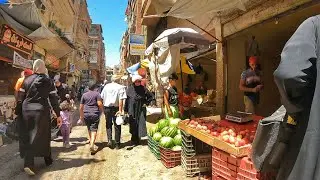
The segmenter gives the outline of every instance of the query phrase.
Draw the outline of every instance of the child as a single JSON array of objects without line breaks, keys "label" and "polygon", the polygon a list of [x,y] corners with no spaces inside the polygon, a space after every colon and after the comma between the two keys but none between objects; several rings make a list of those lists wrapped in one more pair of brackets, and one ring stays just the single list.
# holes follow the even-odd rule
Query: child
[{"label": "child", "polygon": [[192,103],[193,99],[191,95],[190,96],[190,92],[189,88],[185,88],[183,92],[184,93],[180,93],[179,98],[179,103],[180,115],[182,119],[187,119],[191,118],[191,114],[190,110]]},{"label": "child", "polygon": [[68,102],[66,101],[65,101],[60,104],[61,112],[60,110],[60,115],[62,119],[62,124],[60,128],[61,133],[63,138],[63,146],[66,148],[70,148],[71,146],[69,142],[69,138],[71,125],[70,106]]}]

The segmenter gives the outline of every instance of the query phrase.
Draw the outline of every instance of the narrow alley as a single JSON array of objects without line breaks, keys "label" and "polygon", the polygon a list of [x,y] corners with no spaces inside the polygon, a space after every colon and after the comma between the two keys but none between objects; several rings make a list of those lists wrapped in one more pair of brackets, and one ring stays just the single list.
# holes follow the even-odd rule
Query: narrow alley
[{"label": "narrow alley", "polygon": [[[30,179],[43,179],[62,180],[66,179],[75,180],[84,179],[89,180],[94,179],[117,180],[124,180],[133,179],[146,180],[150,179],[154,180],[159,179],[183,179],[184,175],[181,166],[171,169],[166,169],[154,156],[148,149],[147,143],[146,141],[140,146],[133,148],[130,145],[130,136],[128,126],[123,126],[122,135],[123,148],[119,150],[113,150],[106,146],[105,121],[102,120],[99,127],[99,133],[97,139],[98,152],[94,155],[91,155],[89,151],[89,145],[86,144],[87,138],[87,130],[85,126],[77,126],[72,129],[71,138],[72,147],[69,149],[62,148],[62,139],[58,138],[51,143],[54,162],[50,167],[45,167],[45,164],[42,158],[36,158],[35,162],[36,164],[37,175]],[[19,180],[24,180],[30,178],[23,172],[23,162],[18,153],[18,143],[16,142],[0,148],[0,180],[7,180],[12,179]]]}]

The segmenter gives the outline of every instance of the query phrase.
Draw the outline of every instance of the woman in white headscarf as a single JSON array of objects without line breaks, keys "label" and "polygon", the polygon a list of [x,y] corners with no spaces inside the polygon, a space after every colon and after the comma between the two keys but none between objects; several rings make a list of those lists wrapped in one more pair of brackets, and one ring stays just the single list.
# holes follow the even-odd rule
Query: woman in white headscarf
[{"label": "woman in white headscarf", "polygon": [[129,115],[130,132],[132,135],[131,139],[132,145],[136,146],[140,144],[140,142],[141,138],[147,136],[146,119],[146,105],[149,105],[154,99],[154,95],[143,86],[141,85],[142,79],[143,78],[139,75],[133,75],[132,78],[132,83],[128,88],[126,94],[127,92],[127,97],[125,105],[125,110]]},{"label": "woman in white headscarf", "polygon": [[[51,152],[50,143],[51,139],[50,110],[49,100],[56,115],[60,117],[60,108],[59,108],[57,92],[52,80],[46,75],[47,72],[44,61],[39,59],[34,62],[33,69],[34,74],[26,78],[18,94],[18,100],[16,110],[16,114],[21,117],[19,123],[19,133],[20,137],[19,140],[20,154],[23,159],[24,157],[24,171],[29,175],[35,175],[34,168],[34,157],[43,157],[47,166],[51,165],[53,161],[51,157]],[[61,118],[57,118],[57,123],[61,125]]]}]

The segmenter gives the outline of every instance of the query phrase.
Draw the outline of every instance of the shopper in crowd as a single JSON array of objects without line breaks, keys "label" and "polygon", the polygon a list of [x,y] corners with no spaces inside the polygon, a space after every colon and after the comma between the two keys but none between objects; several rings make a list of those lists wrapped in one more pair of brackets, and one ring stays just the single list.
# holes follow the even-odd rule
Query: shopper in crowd
[{"label": "shopper in crowd", "polygon": [[169,85],[167,89],[166,88],[164,98],[164,102],[165,108],[164,106],[166,118],[171,118],[169,117],[177,118],[179,113],[178,104],[179,103],[178,94],[176,86],[176,81],[178,80],[178,76],[174,73],[169,76]]},{"label": "shopper in crowd", "polygon": [[143,86],[141,85],[142,77],[139,75],[134,75],[133,74],[132,79],[133,84],[129,85],[129,86],[126,92],[127,96],[126,102],[125,105],[125,110],[129,115],[130,132],[132,136],[131,137],[131,141],[133,145],[139,145],[141,137],[143,137],[147,136],[146,119],[146,106],[150,104],[154,99],[154,95]]},{"label": "shopper in crowd", "polygon": [[98,127],[100,119],[100,115],[103,114],[103,107],[102,100],[100,94],[96,91],[97,87],[97,83],[91,82],[89,87],[89,91],[83,94],[83,95],[80,102],[80,119],[85,122],[86,126],[87,126],[88,130],[90,145],[90,150],[93,154],[96,150],[95,146],[95,142],[97,134]]},{"label": "shopper in crowd", "polygon": [[320,51],[320,15],[309,18],[301,24],[293,35],[286,44],[281,54],[281,62],[274,74],[276,83],[280,92],[282,103],[285,107],[287,111],[288,117],[285,127],[292,129],[294,133],[292,136],[286,137],[288,140],[283,142],[287,144],[287,148],[282,159],[278,159],[281,163],[277,179],[280,180],[286,179],[295,180],[313,180],[320,179],[320,143],[319,139],[320,135],[320,113],[319,109],[320,105],[319,86],[320,79],[318,77],[319,71]]},{"label": "shopper in crowd", "polygon": [[[44,61],[39,59],[34,62],[33,69],[34,74],[26,78],[25,79],[19,91],[17,104],[15,113],[23,118],[19,118],[19,138],[20,156],[24,158],[24,171],[29,175],[35,175],[34,170],[34,157],[43,157],[47,166],[51,165],[53,161],[51,157],[51,152],[50,143],[51,139],[50,112],[51,107],[53,108],[58,117],[57,120],[58,125],[61,125],[60,111],[56,89],[52,81],[45,75],[46,69]],[[48,97],[50,101],[50,106],[49,104]]]},{"label": "shopper in crowd", "polygon": [[22,85],[25,78],[33,74],[33,71],[30,69],[25,69],[25,70],[21,72],[21,76],[17,81],[15,85],[15,97],[17,101],[18,95],[19,89],[20,89]]},{"label": "shopper in crowd", "polygon": [[257,62],[257,57],[250,57],[249,60],[249,64],[250,68],[242,72],[239,87],[240,90],[244,92],[244,98],[245,112],[254,114],[259,103],[260,97],[260,92],[263,88],[261,76],[261,72],[257,68],[258,60]]},{"label": "shopper in crowd", "polygon": [[60,115],[62,120],[62,124],[60,128],[63,139],[63,147],[67,148],[67,149],[71,147],[69,140],[70,140],[69,135],[70,137],[71,127],[71,114],[70,112],[71,108],[70,104],[66,101],[65,101],[60,104],[60,110],[61,108]]},{"label": "shopper in crowd", "polygon": [[108,141],[108,146],[112,148],[113,148],[112,127],[114,124],[115,132],[115,145],[116,149],[120,149],[121,127],[121,125],[117,125],[116,122],[116,116],[123,113],[124,101],[127,97],[126,93],[125,86],[119,84],[120,78],[120,76],[114,75],[112,77],[112,82],[108,84],[106,84],[101,94],[101,96],[103,100],[105,116],[106,116],[106,125]]},{"label": "shopper in crowd", "polygon": [[70,93],[70,91],[67,84],[62,83],[60,80],[60,76],[55,76],[54,78],[54,82],[57,89],[57,91],[59,98],[59,102],[62,102],[66,100],[66,95]]},{"label": "shopper in crowd", "polygon": [[79,89],[77,96],[78,96],[78,100],[80,101],[85,89],[85,86],[82,84]]}]

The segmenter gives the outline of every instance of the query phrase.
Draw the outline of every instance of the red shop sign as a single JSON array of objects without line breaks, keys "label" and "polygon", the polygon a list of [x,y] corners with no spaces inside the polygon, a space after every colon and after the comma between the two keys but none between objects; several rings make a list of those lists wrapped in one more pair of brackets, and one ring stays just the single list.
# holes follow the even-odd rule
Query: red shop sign
[{"label": "red shop sign", "polygon": [[29,39],[18,33],[13,29],[7,25],[3,25],[2,29],[1,38],[1,44],[3,44],[18,51],[25,53],[30,56],[32,54],[33,46],[33,41],[32,41]]}]

